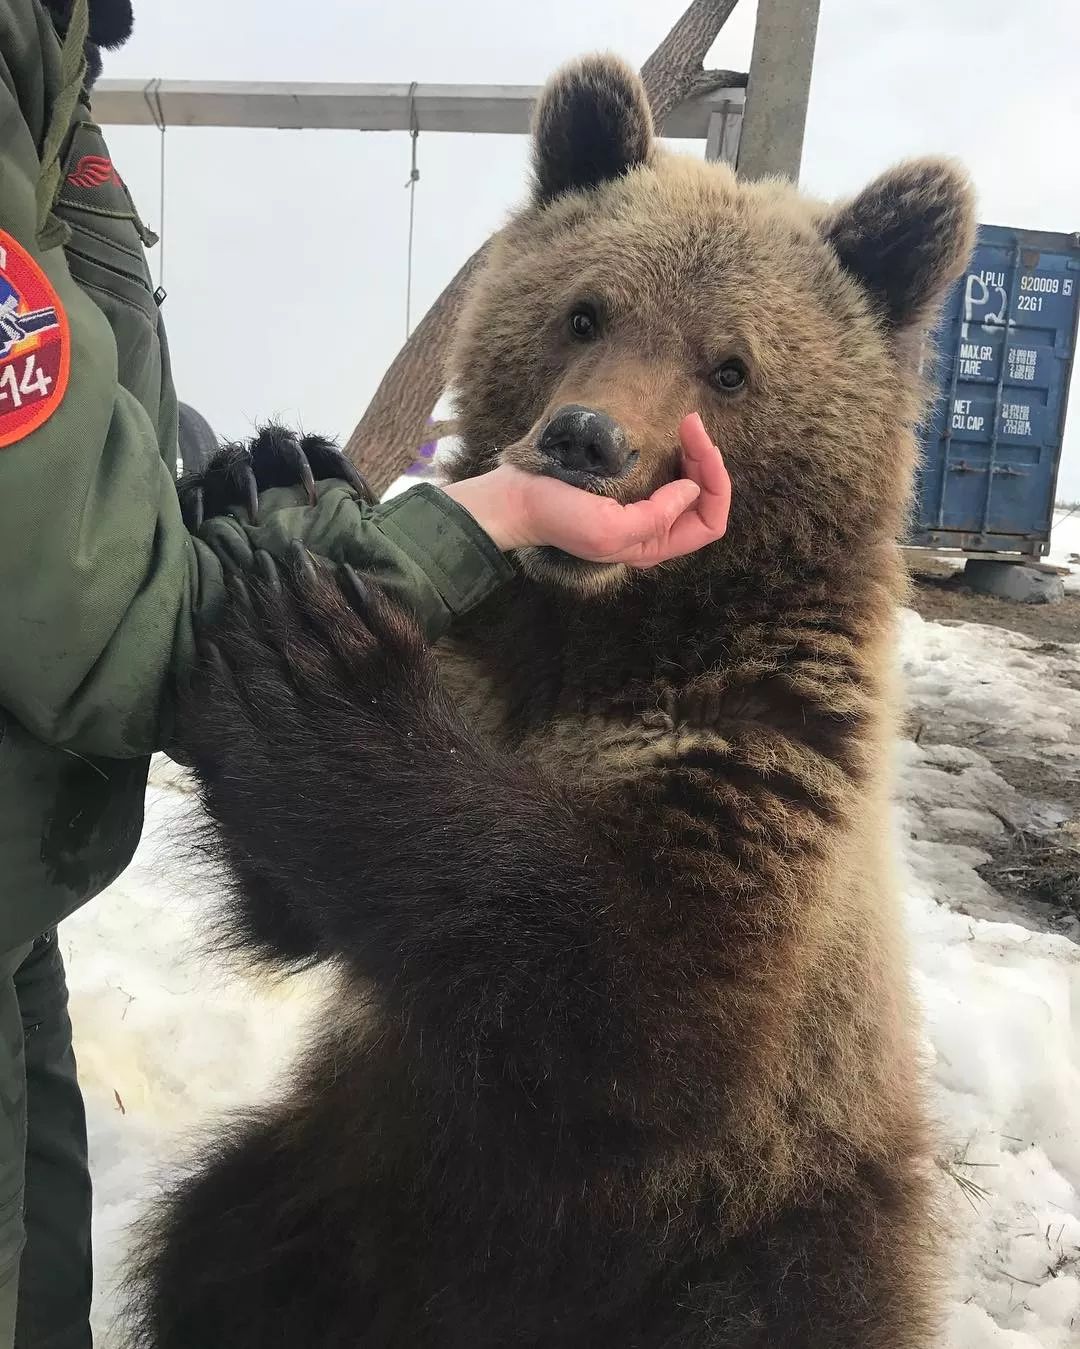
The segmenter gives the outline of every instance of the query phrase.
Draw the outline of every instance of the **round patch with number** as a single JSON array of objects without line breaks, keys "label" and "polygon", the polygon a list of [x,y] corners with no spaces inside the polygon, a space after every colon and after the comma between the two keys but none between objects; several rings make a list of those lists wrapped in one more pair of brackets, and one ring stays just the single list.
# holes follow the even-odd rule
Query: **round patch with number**
[{"label": "round patch with number", "polygon": [[0,229],[0,449],[15,444],[46,421],[62,400],[68,381],[70,358],[70,336],[67,318],[56,293],[38,264],[10,235]]}]

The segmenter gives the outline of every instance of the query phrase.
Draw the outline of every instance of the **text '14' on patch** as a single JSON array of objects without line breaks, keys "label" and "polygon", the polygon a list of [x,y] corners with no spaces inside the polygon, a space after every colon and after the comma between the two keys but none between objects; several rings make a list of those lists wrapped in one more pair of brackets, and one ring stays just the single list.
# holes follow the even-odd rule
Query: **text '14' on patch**
[{"label": "text '14' on patch", "polygon": [[70,338],[67,318],[56,293],[38,263],[7,232],[0,230],[0,449],[15,444],[45,422],[62,400],[68,381],[70,358]]}]

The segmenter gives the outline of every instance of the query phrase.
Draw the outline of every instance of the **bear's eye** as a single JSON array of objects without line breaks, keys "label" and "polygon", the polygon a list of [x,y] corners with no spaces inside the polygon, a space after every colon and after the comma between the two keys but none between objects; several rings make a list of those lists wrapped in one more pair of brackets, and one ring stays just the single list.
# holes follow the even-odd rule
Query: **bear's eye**
[{"label": "bear's eye", "polygon": [[579,305],[571,313],[569,319],[570,330],[574,337],[583,341],[590,341],[596,337],[598,324],[595,311],[589,305]]},{"label": "bear's eye", "polygon": [[743,387],[746,381],[747,373],[746,369],[742,362],[736,359],[731,359],[718,366],[712,373],[710,378],[715,387],[725,392],[733,392]]}]

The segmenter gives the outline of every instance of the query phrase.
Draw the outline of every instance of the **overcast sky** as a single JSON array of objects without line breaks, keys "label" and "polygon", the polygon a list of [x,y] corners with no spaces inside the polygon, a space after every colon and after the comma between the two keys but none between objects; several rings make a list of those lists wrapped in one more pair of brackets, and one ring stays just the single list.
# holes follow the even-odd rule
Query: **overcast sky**
[{"label": "overcast sky", "polygon": [[[278,414],[315,430],[347,436],[403,336],[409,151],[406,134],[173,129],[168,132],[164,253],[167,322],[180,395],[208,415],[219,434],[243,435],[254,421]],[[802,177],[806,187],[822,196],[852,192],[893,161],[916,152],[949,152],[964,159],[976,178],[983,222],[1061,231],[1080,230],[1080,80],[1080,7],[1075,0],[823,0]],[[544,0],[539,5],[490,0],[311,0],[135,0],[136,37],[106,63],[108,77],[146,78],[539,83],[564,59],[596,48],[615,48],[636,64],[645,58],[684,7],[684,0]],[[523,191],[527,147],[520,137],[422,136],[415,252],[414,315],[422,312],[469,253],[496,227]],[[159,228],[158,132],[114,127],[108,133],[115,158],[148,222]],[[747,69],[752,41],[755,0],[741,0],[709,63]],[[1076,389],[1059,494],[1080,499],[1080,387]]]}]

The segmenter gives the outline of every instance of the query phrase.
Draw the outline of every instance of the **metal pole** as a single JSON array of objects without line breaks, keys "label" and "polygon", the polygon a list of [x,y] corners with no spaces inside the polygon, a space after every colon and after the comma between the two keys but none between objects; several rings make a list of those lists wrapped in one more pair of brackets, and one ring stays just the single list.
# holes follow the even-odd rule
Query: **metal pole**
[{"label": "metal pole", "polygon": [[[99,80],[91,98],[96,122],[108,125],[168,125],[171,130],[192,127],[225,127],[462,133],[528,134],[539,87],[534,86],[320,84],[236,82]],[[713,114],[727,107],[742,112],[743,89],[718,89],[690,98],[672,110],[664,122],[663,136],[680,139],[706,139]]]},{"label": "metal pole", "polygon": [[738,160],[738,172],[748,179],[780,174],[796,182],[799,178],[820,0],[759,0],[753,49]]}]

